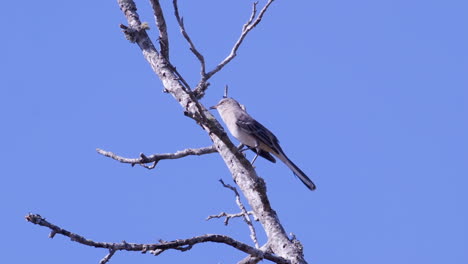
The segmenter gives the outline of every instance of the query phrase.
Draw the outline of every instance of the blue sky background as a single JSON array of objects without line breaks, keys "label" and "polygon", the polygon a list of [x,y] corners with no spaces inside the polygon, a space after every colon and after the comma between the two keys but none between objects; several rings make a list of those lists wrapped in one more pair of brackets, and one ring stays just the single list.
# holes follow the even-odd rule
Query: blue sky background
[{"label": "blue sky background", "polygon": [[[303,244],[306,259],[311,263],[468,263],[468,138],[468,33],[468,1],[402,1],[333,1],[275,1],[262,22],[247,38],[236,59],[212,79],[210,88],[202,103],[209,107],[219,100],[227,83],[230,87],[230,95],[246,105],[251,114],[277,134],[287,154],[318,184],[317,192],[309,192],[284,165],[257,160],[257,173],[266,180],[271,201],[288,233],[293,232]],[[126,21],[115,1],[6,1],[3,5],[0,73],[1,167],[0,202],[3,263],[97,263],[108,252],[77,244],[61,236],[49,240],[47,229],[26,222],[23,217],[29,212],[38,213],[57,225],[97,241],[154,243],[159,239],[170,240],[210,233],[226,234],[250,244],[247,226],[237,218],[227,227],[219,220],[205,221],[206,216],[222,212],[238,212],[232,193],[219,185],[218,178],[232,184],[230,174],[217,154],[161,162],[155,171],[121,164],[97,154],[94,149],[101,148],[134,158],[142,151],[147,154],[173,152],[186,148],[208,146],[211,142],[207,134],[183,114],[180,106],[170,95],[162,93],[163,87],[141,55],[139,48],[125,39],[118,26]],[[211,69],[228,54],[251,10],[251,1],[180,1],[179,5],[188,31]],[[204,244],[184,253],[168,251],[157,257],[138,253],[118,252],[110,263],[234,263],[245,255],[224,245]],[[199,65],[176,28],[171,6],[164,4],[169,29],[172,62],[192,85],[198,81]],[[155,25],[148,1],[138,1],[141,19]],[[148,32],[156,39],[156,27]],[[262,243],[265,235],[257,228]]]}]

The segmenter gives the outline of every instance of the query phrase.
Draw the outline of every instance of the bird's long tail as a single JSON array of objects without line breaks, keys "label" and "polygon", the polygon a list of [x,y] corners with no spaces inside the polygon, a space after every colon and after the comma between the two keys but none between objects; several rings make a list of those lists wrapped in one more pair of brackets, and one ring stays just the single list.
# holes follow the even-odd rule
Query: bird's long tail
[{"label": "bird's long tail", "polygon": [[293,172],[306,186],[308,188],[311,190],[315,190],[316,189],[316,185],[313,183],[311,179],[307,177],[305,173],[296,166],[284,153],[280,153],[277,157],[285,163]]}]

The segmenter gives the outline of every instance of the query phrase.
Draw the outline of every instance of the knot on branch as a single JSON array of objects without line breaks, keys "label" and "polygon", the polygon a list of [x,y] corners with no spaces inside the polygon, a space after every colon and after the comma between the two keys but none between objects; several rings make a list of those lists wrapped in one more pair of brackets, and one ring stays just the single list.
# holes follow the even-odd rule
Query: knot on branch
[{"label": "knot on branch", "polygon": [[193,93],[195,97],[195,98],[200,99],[205,95],[205,91],[207,90],[210,85],[210,83],[208,82],[201,81],[194,90]]},{"label": "knot on branch", "polygon": [[123,32],[127,40],[128,40],[132,43],[135,43],[137,39],[137,35],[141,32],[150,29],[149,24],[146,22],[144,22],[142,23],[136,27],[129,27],[122,24],[119,25]]}]

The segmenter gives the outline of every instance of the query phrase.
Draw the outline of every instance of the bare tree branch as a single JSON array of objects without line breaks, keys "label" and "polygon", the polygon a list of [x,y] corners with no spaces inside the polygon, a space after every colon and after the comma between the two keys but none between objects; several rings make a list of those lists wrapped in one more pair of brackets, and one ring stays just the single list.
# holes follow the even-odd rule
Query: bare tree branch
[{"label": "bare tree branch", "polygon": [[101,264],[106,264],[111,258],[115,253],[117,251],[114,249],[109,249],[109,253],[98,263]]},{"label": "bare tree branch", "polygon": [[206,74],[205,69],[205,61],[204,57],[196,48],[194,44],[186,31],[182,17],[180,17],[179,12],[177,1],[178,0],[173,0],[173,3],[175,16],[180,28],[180,30],[183,36],[189,44],[191,50],[200,62],[201,66],[201,73],[202,79],[204,79]]},{"label": "bare tree branch", "polygon": [[[148,35],[146,31],[149,27],[147,23],[143,23],[140,21],[136,6],[133,0],[118,0],[119,6],[127,18],[128,26],[120,25],[126,38],[131,42],[137,44],[143,52],[144,57],[148,60],[154,71],[163,68],[162,65],[156,66],[155,62],[162,60],[158,59],[160,55]],[[184,92],[189,93],[190,89],[189,85],[177,71],[175,67],[171,65],[167,57],[164,56],[164,64],[165,72],[159,72],[159,77],[167,75],[172,77],[170,78],[180,84],[180,87]],[[170,92],[165,85],[164,92]],[[155,16],[160,14],[155,12]]]},{"label": "bare tree branch", "polygon": [[240,198],[240,196],[236,188],[228,184],[225,184],[223,180],[221,178],[220,180],[221,184],[226,188],[230,189],[231,190],[235,193],[236,198],[236,202],[238,206],[241,210],[242,214],[244,220],[248,226],[250,231],[250,236],[256,247],[257,248],[259,248],[258,240],[257,239],[256,232],[251,220],[248,212],[242,202]]},{"label": "bare tree branch", "polygon": [[[223,160],[230,171],[234,180],[242,191],[248,202],[264,229],[273,253],[282,257],[291,263],[305,263],[302,247],[290,240],[280,222],[276,213],[271,207],[270,202],[266,194],[266,186],[264,180],[258,176],[250,163],[231,141],[220,124],[208,110],[198,101],[196,96],[185,87],[181,79],[165,56],[161,56],[154,46],[146,31],[147,27],[140,21],[135,4],[133,0],[117,0],[121,9],[127,19],[128,27],[123,25],[125,37],[139,46],[144,57],[162,82],[165,91],[171,94],[181,106],[185,115],[193,119],[206,131]],[[216,69],[211,72],[211,76],[217,72],[232,59],[234,55],[226,58]],[[258,16],[250,25],[256,25],[272,0],[269,0]],[[240,44],[236,43],[231,53],[234,54]],[[245,32],[243,32],[238,42],[239,43],[245,38]],[[247,31],[253,27],[247,26]]]},{"label": "bare tree branch", "polygon": [[[170,63],[169,58],[169,40],[167,31],[167,27],[161,6],[159,0],[150,0],[153,10],[156,22],[157,27],[159,32],[159,36],[160,50],[162,55],[166,58],[168,66],[176,77],[176,80],[180,81],[186,91],[191,91],[190,86],[184,79],[174,66]],[[141,29],[145,30],[150,28],[146,23],[141,23],[139,19],[137,14],[134,20],[133,18],[133,24],[130,24],[130,28],[124,25],[119,25],[124,31],[125,37],[132,42],[136,42],[135,34],[140,33]],[[136,7],[134,3],[125,1],[119,1],[119,4],[122,10],[126,9],[127,10],[132,10],[132,8],[135,8],[135,15],[136,13]],[[145,45],[149,44],[154,46],[148,36],[148,41]],[[140,24],[145,26],[143,27],[138,25]],[[162,91],[166,92],[166,88]]]},{"label": "bare tree branch", "polygon": [[231,246],[248,254],[254,256],[272,261],[276,263],[289,263],[288,261],[281,257],[261,251],[246,244],[224,235],[212,234],[208,234],[196,237],[165,242],[166,241],[154,244],[146,244],[128,243],[124,241],[120,243],[96,242],[77,234],[71,232],[49,222],[39,215],[35,214],[29,214],[25,217],[28,222],[49,228],[53,234],[60,234],[70,238],[73,241],[81,244],[98,248],[106,248],[110,250],[108,255],[100,263],[106,263],[117,250],[132,251],[139,251],[143,253],[150,251],[157,251],[159,254],[168,249],[173,249],[183,251],[191,249],[193,245],[206,242],[222,243]]},{"label": "bare tree branch", "polygon": [[[290,241],[275,212],[271,207],[270,202],[266,194],[266,187],[264,181],[258,176],[248,160],[237,149],[212,114],[202,105],[198,101],[194,96],[185,89],[175,74],[164,56],[160,56],[145,31],[139,30],[141,27],[141,22],[136,11],[136,7],[133,0],[118,0],[119,5],[127,20],[130,28],[134,29],[129,39],[133,40],[140,48],[144,57],[161,80],[167,92],[171,94],[183,108],[186,115],[192,117],[208,134],[226,165],[230,171],[234,180],[242,191],[249,203],[252,209],[265,230],[272,252],[287,259],[292,263],[306,263],[303,254],[302,248]],[[261,16],[272,1],[273,0],[269,0],[267,4],[261,11]],[[216,72],[226,64],[226,62],[217,68]],[[257,24],[253,21],[251,25]]]},{"label": "bare tree branch", "polygon": [[169,60],[169,41],[165,19],[163,13],[159,0],[150,0],[153,9],[157,27],[159,31],[159,40],[161,53]]},{"label": "bare tree branch", "polygon": [[255,15],[257,11],[256,7],[259,2],[254,2],[252,10],[252,14],[247,22],[243,27],[242,32],[239,38],[232,49],[230,54],[219,64],[211,71],[206,74],[207,80],[213,76],[214,74],[218,72],[225,66],[237,55],[237,51],[240,46],[247,35],[253,28],[259,24],[263,17],[265,13],[274,0],[269,0],[262,9],[259,14],[257,18],[254,20]]},{"label": "bare tree branch", "polygon": [[[220,218],[225,217],[224,224],[227,225],[229,224],[229,220],[233,218],[237,218],[245,216],[243,212],[241,212],[233,214],[229,214],[225,212],[222,212],[217,215],[211,215],[207,217],[206,221],[216,218]],[[255,218],[253,211],[248,211],[247,213],[250,215],[254,216],[254,220]]]},{"label": "bare tree branch", "polygon": [[197,49],[194,44],[190,37],[186,31],[185,26],[183,21],[183,17],[180,16],[179,11],[177,0],[173,0],[174,11],[177,22],[178,22],[181,33],[188,43],[193,54],[196,56],[200,63],[201,67],[200,73],[201,79],[194,90],[194,95],[198,100],[204,96],[204,92],[210,84],[206,82],[207,78],[206,71],[206,65],[204,57]]},{"label": "bare tree branch", "polygon": [[[100,154],[118,161],[122,163],[130,164],[133,166],[138,164],[148,169],[154,169],[157,164],[160,160],[169,159],[177,159],[185,157],[191,155],[201,155],[213,153],[218,152],[214,146],[205,147],[196,149],[191,149],[191,148],[179,151],[172,153],[154,154],[150,156],[146,156],[145,154],[141,153],[139,158],[128,158],[122,157],[112,152],[103,150],[99,148],[95,150]],[[154,163],[148,167],[147,163]]]},{"label": "bare tree branch", "polygon": [[[102,259],[100,263],[107,263],[117,250],[148,252],[157,255],[169,249],[184,251],[191,249],[195,244],[206,242],[224,243],[244,252],[256,260],[267,259],[277,263],[306,263],[300,243],[296,240],[290,240],[280,222],[276,212],[272,209],[266,193],[266,185],[262,178],[258,177],[253,167],[233,144],[217,120],[198,100],[203,95],[207,85],[198,85],[194,92],[190,90],[189,86],[168,59],[169,52],[167,30],[159,1],[153,0],[153,7],[160,36],[161,52],[158,51],[146,32],[149,28],[148,24],[140,21],[136,6],[133,0],[117,0],[120,8],[126,17],[128,25],[120,25],[127,39],[139,46],[144,57],[162,82],[165,92],[170,93],[182,107],[185,115],[195,120],[207,133],[213,142],[213,146],[199,149],[189,149],[174,153],[162,154],[156,154],[148,157],[141,153],[140,158],[132,159],[121,157],[113,153],[98,149],[98,153],[110,157],[123,163],[138,164],[147,168],[154,168],[159,160],[180,158],[189,155],[199,155],[218,152],[230,171],[234,180],[238,185],[264,229],[268,240],[268,247],[263,251],[223,235],[209,234],[191,238],[152,244],[142,244],[122,242],[118,243],[96,242],[74,233],[48,222],[39,215],[31,214],[26,216],[27,221],[51,229],[49,237],[53,238],[57,233],[68,237],[73,241],[90,246],[109,249],[109,253]],[[204,76],[203,83],[218,72],[235,57],[237,51],[248,32],[258,24],[273,0],[269,0],[256,18],[256,3],[254,4],[252,14],[244,26],[240,37],[227,57],[211,71]],[[250,220],[249,214],[242,205],[242,214]],[[180,23],[183,27],[183,22],[181,18]],[[145,164],[153,162],[150,166]],[[165,48],[163,44],[168,44]]]},{"label": "bare tree branch", "polygon": [[263,16],[271,4],[275,0],[269,0],[260,12],[260,13],[254,22],[254,19],[257,13],[257,6],[258,2],[253,2],[252,12],[246,24],[243,26],[241,35],[237,41],[232,49],[230,54],[210,72],[206,73],[206,65],[204,57],[196,48],[194,44],[185,29],[183,18],[180,17],[177,0],[173,0],[173,4],[175,12],[175,16],[180,28],[182,34],[189,44],[191,50],[200,62],[201,68],[201,79],[195,88],[193,92],[197,99],[201,99],[204,95],[206,90],[210,85],[207,81],[216,73],[218,72],[226,65],[237,55],[237,51],[244,39],[251,30],[262,20]]},{"label": "bare tree branch", "polygon": [[169,39],[168,35],[166,22],[159,0],[150,0],[153,9],[157,27],[159,32],[159,36],[160,50],[162,55],[165,56],[170,66],[179,79],[184,85],[187,90],[190,90],[190,86],[184,79],[174,66],[169,62]]}]

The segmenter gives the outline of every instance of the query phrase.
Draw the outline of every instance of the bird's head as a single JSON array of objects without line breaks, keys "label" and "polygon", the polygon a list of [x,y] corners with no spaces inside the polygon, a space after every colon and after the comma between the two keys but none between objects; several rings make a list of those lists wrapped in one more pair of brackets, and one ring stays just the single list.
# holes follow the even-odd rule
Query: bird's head
[{"label": "bird's head", "polygon": [[228,108],[237,108],[241,107],[242,108],[238,102],[232,98],[224,98],[220,100],[217,105],[210,107],[210,109],[216,109],[219,111],[223,111]]}]

